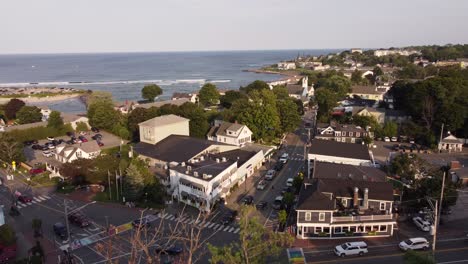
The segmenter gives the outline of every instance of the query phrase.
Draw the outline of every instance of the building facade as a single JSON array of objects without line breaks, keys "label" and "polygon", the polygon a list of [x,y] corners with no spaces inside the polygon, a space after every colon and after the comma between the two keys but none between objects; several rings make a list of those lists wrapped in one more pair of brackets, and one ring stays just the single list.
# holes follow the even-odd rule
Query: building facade
[{"label": "building facade", "polygon": [[170,135],[182,135],[189,136],[189,119],[170,114],[172,115],[166,115],[153,118],[138,124],[139,128],[140,141],[150,144],[155,144],[160,141],[164,139]]},{"label": "building facade", "polygon": [[347,124],[349,125],[335,124],[331,124],[324,127],[317,126],[317,130],[315,136],[316,139],[327,140],[332,140],[345,143],[362,143],[365,137],[372,137],[371,133],[360,127],[355,125]]},{"label": "building facade", "polygon": [[240,124],[236,123],[232,123],[223,121],[215,121],[214,126],[210,130],[207,135],[207,139],[210,140],[227,144],[239,146],[242,146],[248,143],[252,142],[252,131],[245,125]]}]

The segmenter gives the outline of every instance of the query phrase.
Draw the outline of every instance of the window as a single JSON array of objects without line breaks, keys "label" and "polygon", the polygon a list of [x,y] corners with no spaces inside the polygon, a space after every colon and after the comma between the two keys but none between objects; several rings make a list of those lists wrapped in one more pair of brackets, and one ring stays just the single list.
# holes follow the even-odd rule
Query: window
[{"label": "window", "polygon": [[358,132],[356,132],[356,137],[360,137],[360,133]]},{"label": "window", "polygon": [[323,227],[323,232],[329,234],[330,232],[330,227]]},{"label": "window", "polygon": [[381,232],[386,232],[387,230],[387,225],[380,225],[379,230]]},{"label": "window", "polygon": [[385,202],[381,202],[380,205],[380,210],[386,210],[386,203]]},{"label": "window", "polygon": [[357,230],[356,226],[351,226],[350,228],[350,232],[351,232],[355,233]]},{"label": "window", "polygon": [[307,221],[311,221],[311,213],[310,212],[306,212],[305,215],[305,220]]},{"label": "window", "polygon": [[319,221],[325,221],[325,213],[319,213]]},{"label": "window", "polygon": [[315,232],[313,232],[317,234],[321,232],[322,232],[322,227],[315,227],[315,231],[314,229]]},{"label": "window", "polygon": [[337,226],[335,227],[334,228],[334,232],[335,234],[344,232],[342,231],[342,227],[341,226]]},{"label": "window", "polygon": [[353,136],[353,132],[349,132],[349,136],[352,137]]},{"label": "window", "polygon": [[342,204],[345,208],[346,207],[348,206],[347,199],[343,198],[342,200]]},{"label": "window", "polygon": [[343,226],[342,228],[342,232],[348,232],[349,230],[349,226]]},{"label": "window", "polygon": [[372,226],[365,226],[365,229],[364,229],[366,233],[373,231],[372,230]]}]

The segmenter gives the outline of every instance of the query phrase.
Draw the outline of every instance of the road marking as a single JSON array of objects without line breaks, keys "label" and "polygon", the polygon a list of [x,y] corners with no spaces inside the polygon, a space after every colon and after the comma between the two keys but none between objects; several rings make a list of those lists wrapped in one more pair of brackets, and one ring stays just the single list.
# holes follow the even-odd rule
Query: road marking
[{"label": "road marking", "polygon": [[210,226],[211,222],[207,222],[203,227],[205,227],[206,228],[209,224]]},{"label": "road marking", "polygon": [[191,220],[188,224],[194,224],[192,223],[196,221],[195,220]]},{"label": "road marking", "polygon": [[164,217],[165,219],[169,219],[172,215],[168,214],[167,213]]},{"label": "road marking", "polygon": [[468,259],[464,259],[466,260],[460,260],[445,262],[438,262],[438,264],[444,264],[459,263],[468,263]]},{"label": "road marking", "polygon": [[42,201],[37,198],[35,196],[33,199],[38,202],[40,202]]},{"label": "road marking", "polygon": [[38,196],[33,199],[37,199],[41,201],[43,201],[47,200],[39,196]]},{"label": "road marking", "polygon": [[19,209],[20,209],[24,206],[18,204],[16,207]]},{"label": "road marking", "polygon": [[191,220],[190,217],[187,217],[183,222],[184,224],[188,224]]},{"label": "road marking", "polygon": [[212,228],[215,224],[216,223],[211,223],[208,227],[208,228]]},{"label": "road marking", "polygon": [[235,227],[231,227],[228,231],[229,232],[233,232],[235,229]]},{"label": "road marking", "polygon": [[216,224],[213,228],[213,229],[217,229],[220,225],[221,224]]},{"label": "road marking", "polygon": [[169,215],[171,216],[166,219],[169,220],[174,220],[175,218],[175,216],[173,215]]},{"label": "road marking", "polygon": [[219,227],[220,228],[216,230],[219,231],[220,231],[226,226],[222,225]]},{"label": "road marking", "polygon": [[230,226],[226,226],[223,230],[224,232],[231,228]]},{"label": "road marking", "polygon": [[47,199],[51,199],[51,197],[46,195],[43,195],[43,197],[45,197]]},{"label": "road marking", "polygon": [[240,228],[238,228],[232,233],[238,233],[240,230]]},{"label": "road marking", "polygon": [[[27,204],[27,205],[31,205],[34,204],[30,202],[28,203]],[[35,202],[34,200],[33,202]]]}]

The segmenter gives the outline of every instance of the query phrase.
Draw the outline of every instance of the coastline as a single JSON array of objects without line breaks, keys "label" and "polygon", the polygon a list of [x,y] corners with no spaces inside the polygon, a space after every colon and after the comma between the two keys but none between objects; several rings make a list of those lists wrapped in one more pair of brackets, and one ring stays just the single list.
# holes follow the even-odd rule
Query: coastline
[{"label": "coastline", "polygon": [[60,94],[42,97],[36,97],[32,96],[28,97],[13,97],[15,96],[9,97],[4,97],[0,98],[0,104],[4,104],[9,102],[12,99],[18,99],[23,101],[26,103],[44,103],[51,102],[64,101],[70,99],[78,98],[84,95],[82,94],[84,93],[75,93],[71,94]]}]

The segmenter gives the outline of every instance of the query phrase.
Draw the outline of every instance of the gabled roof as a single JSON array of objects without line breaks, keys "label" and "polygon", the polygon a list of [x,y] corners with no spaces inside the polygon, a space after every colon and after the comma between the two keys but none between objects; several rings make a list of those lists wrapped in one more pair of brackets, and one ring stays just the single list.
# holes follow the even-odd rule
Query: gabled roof
[{"label": "gabled roof", "polygon": [[463,142],[454,136],[452,135],[448,135],[448,136],[442,139],[441,143],[454,144],[462,144]]},{"label": "gabled roof", "polygon": [[309,149],[309,153],[312,154],[328,156],[340,157],[357,159],[366,160],[371,160],[370,156],[369,151],[365,145],[349,143],[345,143],[328,140],[313,139],[311,141],[311,145]]},{"label": "gabled roof", "polygon": [[245,125],[235,123],[225,122],[224,121],[217,125],[211,127],[207,135],[209,137],[224,136],[235,137],[232,135],[228,135],[227,131],[237,131],[243,128]]},{"label": "gabled roof", "polygon": [[166,115],[160,116],[150,119],[138,124],[140,127],[140,125],[145,126],[154,126],[152,127],[159,126],[163,126],[165,125],[172,124],[180,122],[188,121],[190,120],[173,114],[168,114],[170,115]]},{"label": "gabled roof", "polygon": [[296,210],[331,210],[331,211],[335,209],[335,201],[328,196],[324,195],[319,191],[317,191],[317,185],[303,184],[299,194],[299,198],[298,203]]},{"label": "gabled roof", "polygon": [[382,170],[372,167],[362,166],[358,166],[343,164],[324,162],[320,162],[316,161],[314,165],[314,172],[310,174],[313,175],[314,179],[331,179],[352,180],[359,181],[382,182],[386,182],[386,174]]},{"label": "gabled roof", "polygon": [[384,91],[380,91],[374,86],[368,86],[356,85],[351,87],[352,91],[352,93],[361,94],[381,94],[385,93]]},{"label": "gabled roof", "polygon": [[301,86],[303,85],[295,84],[287,84],[286,87],[287,91],[288,89],[288,94],[302,95],[303,91],[304,91],[304,87]]}]

